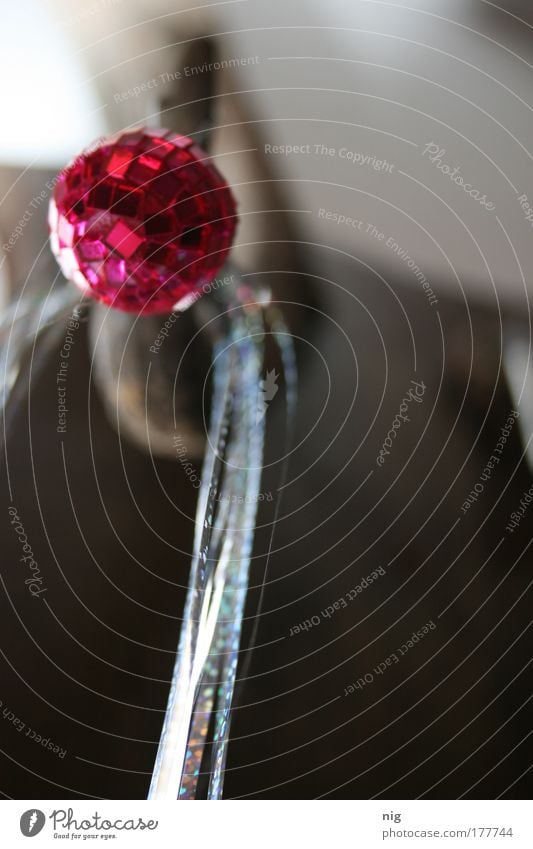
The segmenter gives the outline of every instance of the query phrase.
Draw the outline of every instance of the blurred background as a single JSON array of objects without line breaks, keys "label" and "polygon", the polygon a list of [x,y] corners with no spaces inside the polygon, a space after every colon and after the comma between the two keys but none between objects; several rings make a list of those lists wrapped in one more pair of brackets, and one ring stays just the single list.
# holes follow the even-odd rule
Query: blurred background
[{"label": "blurred background", "polygon": [[[47,209],[53,178],[66,163],[102,136],[143,123],[194,134],[210,124],[209,153],[236,193],[240,222],[233,258],[247,275],[268,282],[295,338],[300,372],[298,418],[287,486],[279,489],[284,440],[283,405],[271,404],[263,489],[274,497],[260,507],[245,642],[250,636],[262,587],[264,595],[256,648],[241,672],[226,782],[226,796],[261,798],[528,798],[530,787],[531,436],[533,432],[530,305],[533,261],[533,12],[529,3],[480,0],[294,0],[233,0],[205,3],[109,0],[28,0],[3,7],[0,58],[4,119],[0,142],[0,302],[3,313],[21,298],[39,303],[64,284],[48,248]],[[137,324],[113,316],[100,333],[102,314],[96,307],[83,314],[70,359],[68,433],[58,437],[55,382],[62,334],[42,352],[4,428],[5,505],[15,503],[47,581],[46,604],[29,596],[18,571],[19,545],[7,520],[3,524],[2,706],[66,754],[53,754],[7,719],[2,722],[0,791],[16,798],[145,798],[156,750],[187,582],[196,494],[176,461],[167,396],[184,333],[193,334],[197,318],[177,330],[152,370],[159,380],[145,406],[149,344],[161,323],[157,317]],[[202,392],[208,358],[200,343],[190,351],[185,380],[177,390],[196,464],[203,446]],[[429,622],[432,626],[404,652],[398,650]],[[393,440],[389,435],[400,410],[408,410]]]}]

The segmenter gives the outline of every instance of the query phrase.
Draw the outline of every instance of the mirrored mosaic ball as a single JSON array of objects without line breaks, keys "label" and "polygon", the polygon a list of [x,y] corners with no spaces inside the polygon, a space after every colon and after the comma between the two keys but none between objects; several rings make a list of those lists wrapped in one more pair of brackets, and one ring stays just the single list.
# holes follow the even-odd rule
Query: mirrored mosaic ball
[{"label": "mirrored mosaic ball", "polygon": [[146,314],[167,312],[186,303],[210,283],[224,263],[231,247],[237,223],[236,205],[230,188],[204,152],[190,138],[165,130],[152,131],[144,128],[121,133],[81,155],[58,175],[50,202],[49,219],[51,247],[65,276],[88,294],[103,302],[126,311]]}]

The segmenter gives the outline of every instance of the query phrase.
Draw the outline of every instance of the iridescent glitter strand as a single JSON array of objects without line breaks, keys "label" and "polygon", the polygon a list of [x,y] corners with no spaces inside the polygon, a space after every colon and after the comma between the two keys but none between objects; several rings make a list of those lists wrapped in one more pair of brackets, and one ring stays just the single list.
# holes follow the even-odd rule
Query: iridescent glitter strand
[{"label": "iridescent glitter strand", "polygon": [[[178,651],[160,743],[148,798],[195,798],[200,770],[211,722],[215,722],[213,754],[220,767],[224,763],[219,744],[226,739],[225,729],[232,696],[258,498],[264,437],[264,423],[256,421],[264,342],[262,311],[257,305],[236,303],[230,309],[231,320],[227,337],[214,350],[214,396],[211,427],[197,512],[194,555]],[[221,786],[219,767],[212,788]]]},{"label": "iridescent glitter strand", "polygon": [[197,700],[192,728],[202,729],[203,736],[195,735],[185,767],[180,790],[180,799],[195,798],[198,776],[204,750],[208,725],[213,725],[213,741],[207,750],[210,756],[206,771],[210,773],[208,798],[221,798],[231,705],[236,673],[244,607],[248,586],[248,577],[260,483],[264,440],[264,422],[257,419],[260,371],[263,360],[263,343],[264,331],[258,310],[256,316],[248,316],[247,326],[237,319],[234,325],[235,348],[237,357],[236,379],[234,389],[233,430],[229,444],[213,539],[221,545],[215,578],[217,596],[220,601],[216,629]]},{"label": "iridescent glitter strand", "polygon": [[[240,488],[227,536],[231,547],[227,586],[224,595],[215,649],[220,657],[220,683],[218,689],[217,707],[212,756],[212,769],[208,792],[208,799],[222,799],[224,773],[228,747],[231,710],[238,662],[242,622],[249,581],[249,572],[262,469],[265,423],[260,407],[258,376],[261,370],[263,357],[263,346],[259,347],[257,343],[242,347],[241,376],[237,406],[240,410],[240,431],[236,439],[236,458],[231,461],[236,480],[231,488]],[[257,328],[253,335],[254,341],[261,337],[261,329]]]},{"label": "iridescent glitter strand", "polygon": [[[227,611],[226,627],[221,636],[220,646],[228,647],[225,653],[226,661],[222,669],[219,698],[222,705],[217,716],[214,746],[213,764],[208,795],[209,800],[222,798],[225,765],[228,751],[231,712],[234,695],[239,648],[238,641],[248,586],[248,575],[253,537],[246,535],[240,541],[240,566],[238,570],[232,609]],[[270,307],[265,311],[269,329],[281,355],[285,387],[286,411],[286,430],[285,449],[277,500],[272,525],[270,542],[253,629],[241,671],[241,680],[245,679],[249,661],[255,644],[262,605],[271,545],[279,511],[281,494],[286,480],[289,453],[293,435],[297,396],[297,371],[294,346],[291,335],[278,308]],[[250,488],[259,493],[260,479],[260,465],[263,456],[264,418],[256,414],[250,431],[249,458],[249,470],[255,477]],[[257,500],[249,502],[245,500],[242,528],[247,529],[255,522]]]},{"label": "iridescent glitter strand", "polygon": [[150,799],[177,798],[182,775],[187,758],[190,740],[190,729],[197,688],[210,645],[209,634],[212,624],[209,617],[214,561],[208,558],[216,499],[221,472],[221,459],[225,449],[231,406],[230,390],[232,374],[230,351],[214,358],[214,390],[212,414],[213,425],[209,437],[197,510],[195,541],[195,555],[193,559],[178,649],[163,727],[148,797]]},{"label": "iridescent glitter strand", "polygon": [[[195,551],[180,641],[165,720],[149,798],[193,799],[206,796],[212,800],[222,798],[244,611],[249,585],[249,574],[263,462],[265,423],[260,394],[261,376],[265,361],[265,334],[270,333],[281,357],[286,392],[287,432],[287,456],[296,401],[296,366],[292,341],[279,311],[249,302],[250,289],[243,301],[231,304],[228,313],[231,317],[228,333],[214,351],[214,396],[211,431],[206,455],[196,523]],[[263,592],[263,586],[251,640],[253,647]],[[286,457],[282,464],[284,482],[287,465]]]}]

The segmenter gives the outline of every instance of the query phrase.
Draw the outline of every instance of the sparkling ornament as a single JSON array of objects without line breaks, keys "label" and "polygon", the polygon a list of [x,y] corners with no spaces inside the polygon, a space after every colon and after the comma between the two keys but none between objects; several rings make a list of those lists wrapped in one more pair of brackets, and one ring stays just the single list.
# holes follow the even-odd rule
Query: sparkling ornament
[{"label": "sparkling ornament", "polygon": [[[284,487],[296,397],[296,368],[290,335],[279,314],[269,307],[269,298],[263,285],[245,283],[235,270],[230,279],[237,278],[222,295],[215,286],[211,301],[221,311],[209,334],[213,340],[211,421],[198,496],[191,572],[167,706],[149,791],[149,799],[222,798],[243,621],[260,490],[266,422],[257,412],[266,354],[265,338],[271,335],[281,356],[286,385],[287,439],[280,490]],[[51,247],[65,275],[89,295],[125,311],[147,314],[186,308],[213,279],[228,257],[237,223],[236,208],[230,188],[192,139],[170,132],[141,129],[120,134],[79,157],[58,176],[50,206]],[[200,778],[201,772],[209,772],[208,788]],[[250,657],[256,630],[245,657]]]},{"label": "sparkling ornament", "polygon": [[87,294],[122,310],[146,314],[168,312],[201,292],[203,286],[211,282],[224,263],[231,246],[237,222],[235,201],[227,184],[205,154],[190,138],[169,131],[141,129],[122,133],[80,156],[58,176],[50,204],[49,217],[51,247],[64,274]]}]

